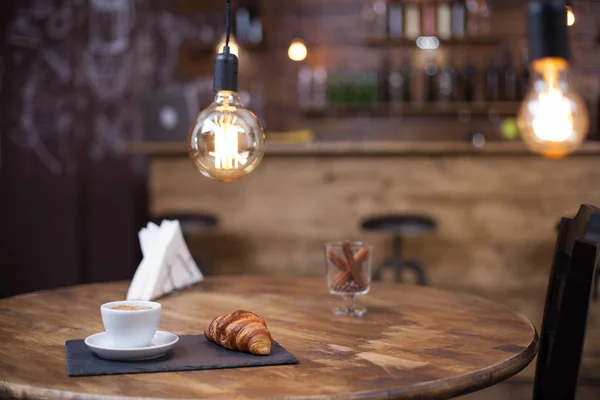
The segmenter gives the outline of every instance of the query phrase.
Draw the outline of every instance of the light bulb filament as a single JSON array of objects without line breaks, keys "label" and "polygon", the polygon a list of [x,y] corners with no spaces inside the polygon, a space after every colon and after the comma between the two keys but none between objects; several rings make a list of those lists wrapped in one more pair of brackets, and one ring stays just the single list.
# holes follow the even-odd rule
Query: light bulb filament
[{"label": "light bulb filament", "polygon": [[567,14],[567,25],[570,26],[574,25],[574,24],[576,20],[574,13],[571,6],[566,6]]},{"label": "light bulb filament", "polygon": [[535,115],[532,125],[535,135],[541,140],[546,140],[552,142],[558,142],[569,141],[573,139],[575,135],[573,129],[573,118],[569,100],[565,98],[559,90],[551,89],[548,92],[539,94],[539,103],[531,105],[538,109],[532,113]]},{"label": "light bulb filament", "polygon": [[213,157],[216,169],[229,170],[239,168],[239,164],[246,165],[247,159],[239,153],[239,142],[238,135],[245,132],[243,128],[236,124],[237,117],[227,113],[211,120],[207,119],[203,124],[202,133],[213,132],[214,136],[214,151],[208,153]]},{"label": "light bulb filament", "polygon": [[585,103],[569,83],[569,64],[565,59],[548,57],[535,60],[531,65],[532,71],[532,83],[519,113],[518,123],[523,140],[530,149],[550,158],[560,158],[576,150],[584,142],[589,126],[589,121]]},{"label": "light bulb filament", "polygon": [[538,65],[541,71],[546,86],[540,91],[538,101],[529,105],[534,108],[533,111],[534,118],[532,122],[532,127],[535,135],[538,139],[553,142],[563,142],[572,140],[575,137],[573,116],[570,102],[568,98],[563,95],[563,91],[560,85],[560,71],[565,68],[564,61],[551,59],[544,61],[540,61]]}]

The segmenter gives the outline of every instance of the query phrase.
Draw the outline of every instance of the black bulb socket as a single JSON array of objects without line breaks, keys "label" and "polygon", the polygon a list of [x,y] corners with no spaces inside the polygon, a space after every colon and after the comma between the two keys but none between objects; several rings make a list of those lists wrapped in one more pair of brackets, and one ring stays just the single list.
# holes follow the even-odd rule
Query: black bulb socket
[{"label": "black bulb socket", "polygon": [[529,55],[530,62],[540,59],[547,58],[562,58],[569,62],[570,56],[567,29],[567,13],[564,2],[560,0],[540,0],[530,2],[528,8],[528,33]]},{"label": "black bulb socket", "polygon": [[233,54],[229,53],[229,49],[226,47],[222,53],[217,54],[214,63],[213,91],[237,91],[238,77],[238,58]]}]

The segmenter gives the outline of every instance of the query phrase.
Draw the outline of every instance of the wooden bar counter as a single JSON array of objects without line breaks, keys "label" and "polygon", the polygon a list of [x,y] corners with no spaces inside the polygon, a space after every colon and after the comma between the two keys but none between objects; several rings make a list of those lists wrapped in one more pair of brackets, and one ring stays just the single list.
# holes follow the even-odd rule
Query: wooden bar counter
[{"label": "wooden bar counter", "polygon": [[[152,215],[167,213],[215,213],[221,220],[218,230],[189,239],[190,245],[209,259],[215,272],[266,272],[280,274],[312,275],[324,273],[323,242],[344,239],[361,239],[375,244],[374,263],[381,261],[391,252],[391,239],[388,235],[360,232],[359,223],[363,218],[376,214],[394,212],[426,214],[437,220],[438,227],[435,233],[406,239],[404,249],[405,255],[423,262],[433,286],[479,294],[510,305],[528,317],[539,328],[556,232],[555,227],[561,216],[567,216],[582,203],[600,204],[600,143],[588,143],[578,153],[561,160],[548,160],[532,154],[520,143],[488,143],[483,150],[475,150],[467,143],[384,143],[380,142],[352,143],[327,142],[304,145],[269,145],[262,165],[252,174],[237,183],[227,184],[209,180],[195,170],[183,143],[146,143],[130,143],[131,152],[149,155],[149,202]],[[600,312],[596,303],[592,303],[582,374],[600,377],[600,363],[596,359],[600,351]]]},{"label": "wooden bar counter", "polygon": [[218,231],[193,244],[201,247],[219,272],[251,272],[258,268],[268,272],[300,274],[320,274],[323,270],[323,243],[332,240],[361,238],[376,244],[375,256],[380,260],[386,255],[391,242],[387,236],[359,232],[359,220],[371,215],[390,212],[426,213],[438,221],[438,229],[434,234],[407,240],[406,254],[424,262],[434,284],[474,285],[493,290],[502,281],[504,287],[513,289],[528,288],[533,281],[544,286],[555,237],[554,227],[561,216],[566,215],[583,203],[600,204],[600,144],[589,144],[578,154],[562,160],[547,160],[531,154],[519,143],[490,143],[481,152],[464,143],[333,143],[306,145],[270,145],[261,166],[245,179],[230,185],[206,179],[192,166],[183,143],[139,143],[130,145],[131,152],[149,154],[149,201],[151,214],[208,212],[216,214],[222,221]]}]

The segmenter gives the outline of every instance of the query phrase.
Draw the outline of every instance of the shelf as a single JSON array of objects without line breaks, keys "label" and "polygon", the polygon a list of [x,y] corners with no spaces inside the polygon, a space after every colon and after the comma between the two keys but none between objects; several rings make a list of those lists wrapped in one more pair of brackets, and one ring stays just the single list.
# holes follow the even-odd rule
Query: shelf
[{"label": "shelf", "polygon": [[[475,148],[469,143],[465,141],[444,142],[440,141],[421,142],[407,141],[365,141],[361,142],[335,141],[315,141],[303,144],[292,144],[275,143],[267,141],[266,157],[313,156],[449,156],[470,156],[474,155],[493,156],[527,156],[541,158],[533,153],[520,141],[490,141],[482,148]],[[127,151],[132,154],[142,154],[154,157],[188,157],[186,142],[144,142],[127,142]],[[582,147],[575,152],[576,155],[588,155],[597,157],[600,153],[600,142],[589,141],[584,143]]]},{"label": "shelf", "polygon": [[490,113],[500,115],[516,115],[520,106],[520,102],[495,102],[491,103],[481,102],[475,102],[471,103],[463,102],[457,102],[443,103],[438,102],[434,103],[398,103],[380,104],[372,106],[346,106],[314,107],[301,109],[301,114],[307,118],[340,117],[365,116],[438,116],[489,115]]},{"label": "shelf", "polygon": [[[471,38],[457,39],[444,39],[438,38],[440,47],[445,46],[494,46],[501,42],[498,38],[490,37],[469,37]],[[366,39],[366,44],[375,47],[417,47],[416,43],[416,39],[397,39],[373,37]]]}]

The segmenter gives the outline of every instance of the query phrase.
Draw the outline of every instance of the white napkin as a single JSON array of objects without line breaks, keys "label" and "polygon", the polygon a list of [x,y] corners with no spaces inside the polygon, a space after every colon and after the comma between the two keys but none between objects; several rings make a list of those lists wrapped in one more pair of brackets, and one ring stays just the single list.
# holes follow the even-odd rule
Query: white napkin
[{"label": "white napkin", "polygon": [[184,240],[179,221],[163,220],[160,226],[153,223],[148,223],[147,227],[139,231],[139,237],[143,258],[137,269],[127,294],[127,300],[154,300],[175,290],[186,287],[203,280],[203,275],[194,261]]}]

